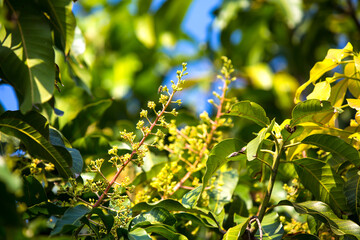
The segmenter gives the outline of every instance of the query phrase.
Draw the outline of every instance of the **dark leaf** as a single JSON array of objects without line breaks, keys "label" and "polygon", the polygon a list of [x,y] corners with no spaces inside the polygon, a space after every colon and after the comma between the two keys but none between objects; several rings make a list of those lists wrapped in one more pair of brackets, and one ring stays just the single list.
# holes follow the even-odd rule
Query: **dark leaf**
[{"label": "dark leaf", "polygon": [[32,176],[26,176],[23,183],[24,185],[24,200],[27,205],[28,206],[32,206],[39,203],[46,202],[47,202],[47,197],[44,189],[40,182],[34,177]]},{"label": "dark leaf", "polygon": [[11,45],[0,47],[0,67],[5,76],[6,80],[22,95],[23,99],[21,103],[20,108],[23,113],[30,111],[34,104],[47,102],[53,96],[55,77],[55,60],[50,27],[44,15],[35,7],[36,5],[30,1],[24,0],[20,0],[12,1],[5,1],[5,5],[12,16],[16,27],[7,31],[13,33],[7,37],[10,38]]},{"label": "dark leaf", "polygon": [[69,208],[64,214],[56,223],[55,227],[52,231],[50,235],[51,236],[53,236],[61,233],[65,233],[73,230],[81,226],[81,218],[85,216],[86,214],[90,212],[90,209],[83,205],[77,205],[77,206]]},{"label": "dark leaf", "polygon": [[167,210],[165,208],[155,207],[156,208],[152,208],[149,212],[142,213],[134,218],[131,222],[130,227],[131,229],[137,225],[138,224],[143,222],[156,223],[162,223],[170,226],[175,224],[176,220],[174,216]]},{"label": "dark leaf", "polygon": [[57,148],[50,143],[49,136],[49,128],[48,124],[46,120],[43,116],[36,112],[31,112],[23,116],[19,111],[12,112],[8,111],[0,116],[0,131],[6,134],[14,136],[20,139],[27,149],[32,156],[47,160],[54,164],[56,168],[60,173],[63,176],[67,178],[73,175],[73,174],[70,168],[72,163],[70,158],[64,158],[60,153]]},{"label": "dark leaf", "polygon": [[348,220],[341,219],[336,216],[329,206],[322,202],[318,201],[309,201],[301,203],[292,203],[286,200],[282,200],[278,205],[282,205],[293,206],[295,210],[299,213],[304,214],[308,214],[314,217],[318,220],[328,225],[333,233],[339,236],[349,235],[355,237],[360,240],[360,226],[352,221]]},{"label": "dark leaf", "polygon": [[328,152],[331,152],[336,158],[338,163],[340,164],[346,161],[348,161],[356,165],[356,166],[360,166],[360,160],[358,151],[352,146],[340,138],[336,136],[323,134],[316,134],[306,137],[303,141],[302,139],[302,143],[311,144],[319,147]]},{"label": "dark leaf", "polygon": [[315,198],[329,204],[336,213],[339,214],[343,211],[347,211],[347,206],[346,201],[343,190],[344,185],[344,181],[340,176],[335,173],[327,163],[317,159],[307,158],[299,159],[293,161],[297,173],[299,177],[301,182],[305,187],[311,191]]}]

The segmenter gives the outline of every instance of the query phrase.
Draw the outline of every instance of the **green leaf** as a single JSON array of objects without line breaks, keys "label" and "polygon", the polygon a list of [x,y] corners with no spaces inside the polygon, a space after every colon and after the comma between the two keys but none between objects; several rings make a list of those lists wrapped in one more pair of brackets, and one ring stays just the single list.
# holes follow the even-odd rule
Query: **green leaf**
[{"label": "green leaf", "polygon": [[132,231],[128,233],[128,236],[129,240],[152,240],[152,239],[144,229],[140,228],[137,228]]},{"label": "green leaf", "polygon": [[[191,221],[192,223],[193,224],[203,226],[207,228],[214,228],[214,226],[209,224],[196,216],[190,213],[184,212],[180,212],[178,213],[174,213],[174,215],[177,221],[178,222],[182,221],[186,223],[186,222]],[[216,225],[215,228],[218,228]]]},{"label": "green leaf", "polygon": [[219,229],[224,230],[223,225],[225,217],[225,210],[223,207],[221,211],[218,215],[217,213],[217,215],[211,211],[209,212],[209,216],[211,220],[215,222],[216,226],[217,224]]},{"label": "green leaf", "polygon": [[81,218],[85,216],[86,214],[90,212],[90,209],[83,205],[77,205],[77,206],[69,208],[69,209],[65,211],[64,215],[57,221],[55,227],[52,231],[50,235],[51,236],[58,234],[63,233],[74,230],[75,229],[80,226],[81,226]]},{"label": "green leaf", "polygon": [[23,183],[24,185],[24,194],[23,198],[27,206],[29,206],[29,207],[42,202],[47,202],[47,197],[44,189],[40,182],[34,177],[32,176],[26,176]]},{"label": "green leaf", "polygon": [[87,225],[90,229],[95,235],[96,240],[97,239],[100,239],[100,236],[99,227],[92,222],[90,222],[88,218],[84,217],[82,218],[81,219],[81,223]]},{"label": "green leaf", "polygon": [[331,167],[327,163],[322,161],[318,159],[307,158],[303,158],[292,161],[295,166],[296,171],[302,184],[311,191],[315,198],[329,204],[332,208],[334,210],[339,214],[342,212],[347,210],[346,200],[343,191],[344,181],[341,176],[337,175]]},{"label": "green leaf", "polygon": [[170,199],[166,199],[155,203],[148,203],[142,202],[137,204],[132,207],[132,211],[136,212],[144,210],[147,211],[149,211],[154,208],[157,207],[163,208],[169,211],[182,211],[186,212],[202,214],[207,215],[209,211],[205,212],[198,209],[191,209],[187,208],[178,201]]},{"label": "green leaf", "polygon": [[[264,164],[267,163],[271,166],[273,162],[273,158],[271,154],[268,152],[258,151],[257,153],[257,157],[255,160],[251,161],[247,161],[245,162],[248,176],[255,179],[264,174],[268,167]],[[261,150],[270,150],[270,152],[273,148],[274,144],[271,140],[265,139],[262,142],[261,146]],[[259,160],[261,159],[262,161]]]},{"label": "green leaf", "polygon": [[127,229],[123,228],[117,228],[116,231],[118,239],[119,239],[123,240],[125,236],[126,237],[127,237],[129,232],[128,231]]},{"label": "green leaf", "polygon": [[212,216],[208,210],[197,207],[195,208],[188,208],[186,207],[178,201],[170,199],[166,199],[155,203],[144,203],[146,202],[139,203],[132,207],[132,209],[133,213],[134,213],[145,210],[145,211],[149,211],[154,208],[158,207],[163,208],[170,212],[171,211],[191,213],[199,215],[203,218],[204,222],[207,226],[212,226],[210,227],[218,228],[218,227],[213,216]]},{"label": "green leaf", "polygon": [[201,194],[204,190],[209,180],[216,171],[223,165],[229,161],[231,161],[231,156],[229,159],[229,155],[236,152],[240,151],[244,145],[245,144],[241,141],[236,139],[227,139],[215,145],[211,151],[207,160],[206,165],[206,170],[203,179],[203,183],[201,193],[198,195],[201,196]]},{"label": "green leaf", "polygon": [[261,130],[256,137],[247,144],[246,149],[247,160],[250,161],[256,159],[258,151],[261,146],[262,143],[266,137],[267,133],[271,132],[273,128],[275,123],[275,118],[267,128]]},{"label": "green leaf", "polygon": [[244,234],[247,227],[250,219],[247,219],[247,220],[233,227],[229,228],[223,237],[223,240],[237,240]]},{"label": "green leaf", "polygon": [[146,232],[150,233],[155,233],[164,237],[167,239],[176,240],[187,240],[188,238],[181,234],[171,230],[168,228],[162,225],[158,224],[154,225],[152,225],[148,227],[145,228]]},{"label": "green leaf", "polygon": [[[284,230],[282,224],[279,220],[279,216],[276,212],[272,212],[272,213],[265,215],[263,220],[261,223],[261,225],[263,233],[263,239],[266,240],[280,240],[284,234]],[[259,230],[258,230],[255,236],[259,239],[260,239]]]},{"label": "green leaf", "polygon": [[202,184],[194,189],[186,193],[182,198],[181,202],[183,206],[190,209],[195,207],[197,202],[200,197],[202,193]]},{"label": "green leaf", "polygon": [[344,191],[347,200],[347,204],[354,214],[355,212],[359,217],[360,215],[360,179],[359,170],[354,168],[348,171],[346,177],[347,177],[347,181],[345,182]]},{"label": "green leaf", "polygon": [[14,86],[17,91],[22,95],[22,100],[20,108],[23,113],[30,111],[34,104],[47,102],[53,96],[55,77],[55,60],[50,27],[45,17],[35,6],[31,1],[23,0],[18,0],[14,1],[8,0],[5,3],[10,15],[14,16],[13,21],[15,25],[15,29],[7,29],[9,35],[10,31],[11,47],[0,46],[0,68],[7,82]]},{"label": "green leaf", "polygon": [[50,23],[51,23],[55,33],[55,42],[59,48],[65,52],[65,55],[68,55],[71,46],[74,39],[76,20],[74,15],[72,11],[72,0],[41,0],[39,4],[43,7],[43,11],[47,13],[50,18]]},{"label": "green leaf", "polygon": [[322,224],[321,222],[316,219],[316,218],[311,215],[307,215],[306,217],[306,221],[308,225],[310,233],[313,234],[317,234],[317,230],[318,230],[320,224]]},{"label": "green leaf", "polygon": [[318,118],[321,114],[334,112],[334,109],[328,101],[322,101],[315,99],[311,99],[297,104],[293,110],[292,114],[291,127],[293,127],[298,124],[306,122],[313,122],[318,123],[320,122],[319,118]]},{"label": "green leaf", "polygon": [[71,148],[66,148],[66,150],[70,153],[72,161],[72,165],[71,170],[75,177],[76,177],[82,173],[83,165],[83,161],[82,157],[80,153],[77,149]]},{"label": "green leaf", "polygon": [[46,215],[44,216],[49,217],[52,215],[63,215],[66,210],[66,208],[64,207],[60,207],[54,204],[47,201],[46,202],[42,202],[38,204],[36,204],[30,207],[29,206],[23,216],[24,219],[29,219],[40,216],[41,215]]},{"label": "green leaf", "polygon": [[83,161],[82,157],[80,153],[77,149],[66,147],[63,140],[67,141],[58,130],[51,128],[50,130],[49,128],[50,138],[50,143],[57,148],[57,150],[61,153],[63,157],[67,159],[67,162],[71,162],[72,168],[71,166],[71,170],[76,177],[77,176],[82,172],[83,165]]},{"label": "green leaf", "polygon": [[[300,126],[296,126],[296,128],[289,128],[287,129],[286,127],[281,130],[281,134],[283,139],[285,143],[288,142],[293,139],[301,135],[304,130],[304,127],[299,125]],[[294,132],[289,132],[289,130],[294,130]]]},{"label": "green leaf", "polygon": [[356,166],[360,166],[360,160],[358,151],[352,146],[340,138],[336,136],[329,135],[323,134],[316,134],[306,137],[303,141],[302,139],[302,143],[311,144],[319,147],[328,152],[331,152],[339,163],[340,164],[346,161],[348,161],[356,165]]},{"label": "green leaf", "polygon": [[270,121],[266,114],[265,110],[259,105],[253,102],[247,101],[242,101],[240,102],[235,104],[231,107],[230,112],[225,115],[242,117],[252,121],[262,127],[268,127],[266,126],[270,124]]},{"label": "green leaf", "polygon": [[9,110],[0,116],[0,131],[6,134],[14,136],[20,139],[25,146],[28,152],[34,157],[47,160],[54,164],[56,168],[62,176],[67,178],[73,175],[70,168],[72,162],[68,159],[64,158],[56,148],[56,147],[51,144],[49,138],[49,126],[47,121],[43,116],[36,112],[31,112],[23,116],[19,111],[10,112]]},{"label": "green leaf", "polygon": [[145,222],[154,223],[161,223],[172,226],[171,225],[175,224],[176,220],[174,216],[167,210],[165,208],[155,207],[148,212],[142,213],[135,217],[131,222],[130,227],[131,229],[135,227],[136,227],[137,224]]},{"label": "green leaf", "polygon": [[63,127],[62,132],[69,140],[73,140],[79,138],[84,137],[86,133],[88,126],[98,121],[105,111],[111,106],[112,102],[112,100],[102,100],[95,103],[90,104],[86,106],[77,114],[75,118],[66,125]]},{"label": "green leaf", "polygon": [[[247,208],[246,203],[240,196],[235,193],[233,196],[228,208],[227,211],[228,216],[227,217],[225,222],[224,223],[224,228],[227,229],[232,226],[234,226],[236,216],[237,217],[245,217],[249,216],[249,212]],[[237,185],[237,188],[241,188],[241,186]]]},{"label": "green leaf", "polygon": [[[111,230],[114,223],[114,219],[113,215],[109,214],[105,214],[101,209],[97,208],[93,208],[90,213],[98,215],[104,224],[107,230],[107,232],[108,234]],[[92,217],[94,216],[93,214]]]},{"label": "green leaf", "polygon": [[[92,93],[90,89],[89,84],[92,78],[92,76],[87,68],[84,68],[85,62],[81,60],[76,59],[71,53],[66,60],[67,60],[66,65],[68,72],[69,76],[70,76],[77,86],[81,88],[87,92],[89,96],[92,96]],[[80,30],[76,30],[75,33],[75,41],[84,41]]]},{"label": "green leaf", "polygon": [[219,170],[215,181],[212,185],[212,187],[208,192],[209,198],[210,196],[209,203],[209,208],[215,215],[219,215],[224,208],[224,205],[230,202],[232,198],[233,193],[237,185],[237,184],[239,177],[238,171],[236,170],[223,171]]},{"label": "green leaf", "polygon": [[350,220],[346,220],[338,218],[327,204],[317,201],[309,201],[301,203],[292,203],[289,201],[285,200],[278,203],[278,205],[282,205],[293,206],[296,211],[301,214],[308,214],[314,217],[318,220],[328,225],[333,233],[339,236],[350,235],[357,238],[355,239],[360,239],[360,226],[352,221]]}]

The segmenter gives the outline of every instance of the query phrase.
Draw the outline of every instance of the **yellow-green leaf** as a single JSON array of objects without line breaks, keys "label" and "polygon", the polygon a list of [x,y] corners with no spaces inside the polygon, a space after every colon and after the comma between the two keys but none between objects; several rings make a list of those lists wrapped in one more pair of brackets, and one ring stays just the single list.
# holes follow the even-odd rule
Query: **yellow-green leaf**
[{"label": "yellow-green leaf", "polygon": [[342,104],[343,103],[346,92],[348,85],[348,79],[346,79],[341,81],[340,81],[334,85],[331,89],[331,94],[329,100],[330,101],[332,106],[336,107],[340,107]]},{"label": "yellow-green leaf", "polygon": [[140,42],[144,44],[147,48],[151,48],[155,45],[156,41],[154,25],[154,21],[152,16],[148,14],[147,14],[137,18],[136,17],[135,28],[136,35]]},{"label": "yellow-green leaf", "polygon": [[360,99],[346,99],[350,107],[357,110],[358,112],[360,109]]},{"label": "yellow-green leaf", "polygon": [[339,63],[332,59],[327,58],[320,62],[317,62],[311,70],[310,73],[310,78],[308,81],[298,88],[295,94],[295,103],[299,103],[300,101],[300,96],[303,91],[312,83],[319,79],[324,73],[331,70],[339,65]]},{"label": "yellow-green leaf", "polygon": [[247,101],[242,101],[233,105],[230,110],[228,114],[229,115],[236,116],[248,119],[252,121],[262,127],[267,127],[270,123],[270,121],[266,114],[265,110],[259,105],[253,102]]},{"label": "yellow-green leaf", "polygon": [[315,81],[321,77],[324,73],[331,70],[339,65],[340,64],[336,61],[335,60],[327,58],[320,62],[317,62],[311,70],[310,73],[310,78],[309,80],[311,83]]},{"label": "yellow-green leaf", "polygon": [[269,90],[272,88],[273,84],[273,76],[272,72],[270,68],[267,64],[262,63],[258,63],[260,64],[253,65],[246,68],[246,72],[250,78],[250,79],[252,83],[256,88],[265,90]]},{"label": "yellow-green leaf", "polygon": [[289,74],[284,72],[279,72],[274,75],[273,79],[274,87],[273,87],[277,101],[277,102],[281,108],[282,109],[289,109],[293,107],[292,98],[293,100],[296,89],[299,87],[299,84],[296,78],[295,78]]},{"label": "yellow-green leaf", "polygon": [[245,231],[250,219],[247,219],[247,220],[235,226],[228,229],[226,233],[223,237],[223,240],[235,240],[239,239],[240,236],[244,234]]},{"label": "yellow-green leaf", "polygon": [[311,70],[310,73],[310,78],[308,81],[298,88],[295,95],[295,103],[301,102],[300,101],[300,96],[303,91],[312,83],[313,83],[318,79],[325,73],[331,70],[339,65],[342,59],[352,54],[353,49],[352,45],[349,43],[342,49],[330,49],[327,54],[324,60],[320,62],[317,62]]},{"label": "yellow-green leaf", "polygon": [[323,123],[323,121],[327,119],[323,117],[329,114],[334,114],[334,109],[328,101],[322,101],[315,99],[310,99],[312,100],[307,100],[298,104],[293,110],[292,114],[291,127],[292,127],[298,124],[308,122]]},{"label": "yellow-green leaf", "polygon": [[337,61],[335,62],[339,62],[346,57],[350,55],[353,51],[353,47],[351,43],[349,41],[346,46],[342,49],[329,49],[327,54],[325,58],[327,59],[331,59]]},{"label": "yellow-green leaf", "polygon": [[353,60],[354,58],[355,67],[357,71],[360,71],[360,57],[358,56],[354,56]]},{"label": "yellow-green leaf", "polygon": [[[360,96],[360,81],[358,80],[353,79],[349,79],[348,88],[350,92],[355,98],[359,98]],[[344,71],[344,72],[347,77],[358,78],[359,78],[359,74],[356,73],[356,70],[355,63],[349,63],[345,66]]]},{"label": "yellow-green leaf", "polygon": [[330,96],[331,92],[331,87],[329,82],[328,81],[324,81],[316,84],[315,85],[313,92],[307,96],[308,101],[310,99],[328,100]]}]

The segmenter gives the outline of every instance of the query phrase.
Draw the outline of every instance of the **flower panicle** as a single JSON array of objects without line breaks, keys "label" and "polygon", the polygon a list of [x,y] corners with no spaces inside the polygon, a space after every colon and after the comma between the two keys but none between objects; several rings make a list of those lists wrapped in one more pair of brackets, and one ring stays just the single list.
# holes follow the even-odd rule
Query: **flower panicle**
[{"label": "flower panicle", "polygon": [[[110,156],[110,161],[117,169],[131,161],[140,166],[142,165],[144,158],[148,151],[148,146],[144,143],[146,138],[150,135],[155,137],[153,144],[149,145],[158,147],[162,149],[164,144],[163,143],[167,133],[159,129],[160,128],[168,129],[171,124],[165,119],[165,113],[177,116],[178,113],[174,107],[171,111],[166,111],[170,104],[176,104],[181,105],[181,100],[179,99],[174,101],[173,98],[176,92],[182,90],[182,86],[185,81],[183,77],[187,75],[187,63],[182,63],[182,70],[177,70],[177,82],[172,81],[172,86],[171,90],[165,85],[159,87],[158,92],[160,96],[157,103],[153,101],[148,101],[147,105],[147,109],[142,109],[140,112],[140,119],[136,125],[136,129],[140,131],[141,135],[140,136],[133,132],[129,132],[125,129],[120,132],[120,137],[131,146],[133,152],[118,156],[118,148],[114,147],[107,152]],[[91,171],[101,171],[98,162],[94,163]],[[151,116],[150,112],[154,112],[154,117]],[[161,110],[156,109],[161,105]]]}]

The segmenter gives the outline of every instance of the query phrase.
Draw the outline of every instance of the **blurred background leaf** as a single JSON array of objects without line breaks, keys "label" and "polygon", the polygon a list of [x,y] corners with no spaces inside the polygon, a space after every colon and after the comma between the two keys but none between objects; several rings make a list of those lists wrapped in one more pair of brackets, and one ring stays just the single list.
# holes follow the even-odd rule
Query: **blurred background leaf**
[{"label": "blurred background leaf", "polygon": [[[360,25],[356,17],[356,12],[359,6],[358,1],[320,0],[263,1],[199,0],[174,1],[158,0],[104,0],[100,1],[84,0],[73,3],[66,1],[57,2],[44,0],[40,2],[44,12],[57,21],[49,22],[55,33],[56,56],[55,61],[60,70],[60,78],[64,86],[60,86],[61,92],[54,92],[55,98],[54,107],[64,112],[62,118],[54,114],[48,116],[51,123],[61,129],[70,123],[86,105],[105,99],[113,99],[110,107],[104,112],[96,116],[99,121],[97,128],[110,138],[116,139],[118,130],[123,128],[122,119],[135,120],[140,109],[146,105],[146,101],[158,98],[157,90],[160,84],[168,84],[183,61],[189,62],[189,70],[188,83],[185,90],[179,98],[183,99],[184,107],[197,115],[205,110],[211,113],[212,107],[207,101],[212,91],[217,89],[216,69],[220,69],[220,56],[225,55],[232,59],[237,72],[235,74],[238,80],[233,83],[229,95],[256,102],[265,108],[270,118],[276,117],[278,121],[283,120],[293,106],[294,93],[299,84],[309,80],[309,71],[314,63],[324,58],[329,48],[343,48],[349,40],[357,50]],[[0,90],[0,102],[6,110],[18,109],[18,105],[9,99],[14,99],[9,90],[8,80],[0,79]],[[4,21],[3,27],[12,23],[3,10],[0,15]],[[65,132],[65,136],[73,141],[77,138]],[[77,27],[70,11],[71,7],[77,21]],[[6,43],[5,38],[2,34],[2,46]],[[241,127],[240,134],[249,130]]]}]

